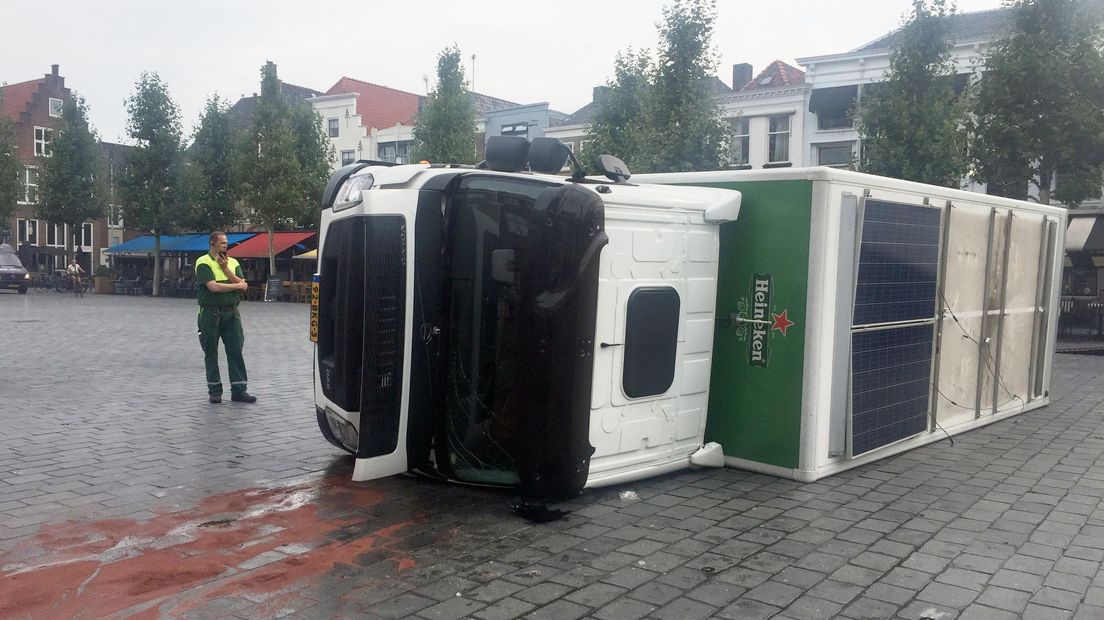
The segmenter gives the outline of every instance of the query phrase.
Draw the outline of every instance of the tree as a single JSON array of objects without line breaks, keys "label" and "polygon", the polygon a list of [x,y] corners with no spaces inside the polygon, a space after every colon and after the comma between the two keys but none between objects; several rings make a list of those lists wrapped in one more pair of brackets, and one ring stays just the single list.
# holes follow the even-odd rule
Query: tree
[{"label": "tree", "polygon": [[38,216],[53,224],[65,224],[70,231],[65,240],[66,259],[71,256],[75,237],[79,236],[84,222],[102,217],[106,200],[106,186],[103,182],[98,136],[90,127],[87,117],[87,107],[83,98],[74,93],[64,103],[62,119],[63,127],[50,142],[50,156],[42,160],[39,184]]},{"label": "tree", "polygon": [[646,124],[643,144],[647,158],[641,171],[671,172],[716,169],[722,166],[726,158],[729,129],[722,117],[712,86],[717,62],[711,41],[716,13],[715,0],[676,0],[674,4],[663,9],[663,21],[658,27],[662,46],[654,70],[652,96],[646,101]]},{"label": "tree", "polygon": [[[23,178],[24,168],[17,156],[15,138],[12,132],[10,120],[5,117],[0,117],[0,242],[4,241],[10,232],[7,228],[10,220],[14,214],[18,203],[24,196]],[[3,91],[0,87],[0,108],[3,101]]]},{"label": "tree", "polygon": [[319,225],[321,196],[331,175],[330,163],[334,156],[333,147],[324,128],[322,116],[308,103],[303,101],[291,103],[291,121],[295,155],[300,165],[303,200],[301,204],[301,212],[297,218],[299,226],[317,228]]},{"label": "tree", "polygon": [[206,231],[228,228],[235,220],[235,196],[231,170],[234,137],[231,128],[228,104],[216,95],[208,99],[195,130],[192,143],[187,152],[187,159],[183,172],[188,207],[182,215],[181,225],[189,230]]},{"label": "tree", "polygon": [[460,51],[455,44],[438,54],[436,88],[427,101],[424,108],[418,116],[413,131],[415,146],[415,158],[442,163],[474,163],[477,156],[475,115],[461,61]]},{"label": "tree", "polygon": [[289,102],[283,94],[275,63],[267,62],[261,69],[261,95],[250,126],[242,133],[236,145],[233,167],[239,193],[253,221],[261,225],[268,233],[268,250],[270,273],[276,272],[272,233],[279,228],[292,226],[308,217],[307,212],[317,212],[328,173],[332,148],[323,134],[321,118],[303,101]]},{"label": "tree", "polygon": [[644,149],[645,117],[645,106],[651,95],[651,60],[647,50],[635,51],[631,48],[616,55],[613,80],[595,90],[593,119],[587,128],[591,141],[584,145],[582,152],[582,163],[591,168],[600,154],[611,154],[621,158],[632,171],[641,160]]},{"label": "tree", "polygon": [[862,146],[859,168],[864,172],[958,189],[967,172],[965,155],[964,108],[955,91],[955,67],[951,57],[952,45],[949,36],[949,21],[954,9],[947,9],[946,0],[913,0],[913,11],[900,32],[900,41],[891,52],[889,68],[885,81],[864,88],[863,95],[855,113],[855,119]]},{"label": "tree", "polygon": [[595,156],[603,152],[619,156],[633,171],[644,172],[686,171],[715,169],[724,165],[730,129],[723,119],[712,88],[716,63],[711,40],[716,13],[715,0],[675,0],[673,6],[663,8],[663,22],[657,25],[662,46],[653,64],[648,50],[620,52],[615,61],[615,78],[597,100],[594,121],[588,126],[596,141],[584,150],[584,158],[592,162]]},{"label": "tree", "polygon": [[[1052,197],[1072,206],[1083,200],[1100,195],[1104,166],[1104,64],[1102,57],[1101,5],[1087,0],[1017,0],[1014,4],[1012,33],[994,43],[985,56],[985,73],[977,88],[972,131],[974,139],[972,154],[975,179],[989,184],[991,192],[1026,198],[1028,181],[1039,188],[1038,202],[1049,205]],[[1050,195],[1052,184],[1059,175],[1055,196]]]},{"label": "tree", "polygon": [[173,233],[180,225],[183,190],[181,179],[182,153],[180,115],[179,108],[170,96],[167,85],[156,72],[143,72],[137,82],[135,91],[126,101],[128,116],[128,134],[135,142],[135,147],[127,153],[125,168],[120,184],[124,218],[128,226],[151,233],[155,238],[153,294],[158,295],[161,276],[160,246],[162,235]]}]

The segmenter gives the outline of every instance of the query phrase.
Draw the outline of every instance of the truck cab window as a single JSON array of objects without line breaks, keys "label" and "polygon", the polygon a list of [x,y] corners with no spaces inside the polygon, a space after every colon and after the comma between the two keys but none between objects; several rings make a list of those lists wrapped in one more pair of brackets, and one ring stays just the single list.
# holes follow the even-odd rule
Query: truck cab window
[{"label": "truck cab window", "polygon": [[665,393],[672,385],[674,376],[680,308],[680,300],[677,290],[667,287],[637,288],[628,299],[624,347],[624,360],[622,384],[625,395],[631,398],[641,398]]}]

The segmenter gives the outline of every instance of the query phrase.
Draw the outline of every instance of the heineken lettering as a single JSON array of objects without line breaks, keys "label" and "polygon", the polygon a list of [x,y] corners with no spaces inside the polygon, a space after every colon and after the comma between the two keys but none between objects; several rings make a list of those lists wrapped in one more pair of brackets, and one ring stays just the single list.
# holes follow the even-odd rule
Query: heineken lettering
[{"label": "heineken lettering", "polygon": [[750,365],[764,367],[768,365],[770,354],[769,326],[765,324],[771,306],[772,286],[771,274],[753,274],[751,291],[752,305],[752,319],[757,322],[752,324],[748,353]]}]

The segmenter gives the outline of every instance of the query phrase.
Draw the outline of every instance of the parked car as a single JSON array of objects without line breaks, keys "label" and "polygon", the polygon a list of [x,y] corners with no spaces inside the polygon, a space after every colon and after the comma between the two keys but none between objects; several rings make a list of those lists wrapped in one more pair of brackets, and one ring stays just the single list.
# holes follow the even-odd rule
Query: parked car
[{"label": "parked car", "polygon": [[9,244],[0,244],[0,289],[17,289],[20,294],[26,294],[31,282],[31,276],[22,264],[15,250]]}]

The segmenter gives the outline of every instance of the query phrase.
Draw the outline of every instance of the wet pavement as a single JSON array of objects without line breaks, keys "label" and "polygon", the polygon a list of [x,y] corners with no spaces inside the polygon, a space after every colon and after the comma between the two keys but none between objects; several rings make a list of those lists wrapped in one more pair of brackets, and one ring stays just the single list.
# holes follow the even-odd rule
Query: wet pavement
[{"label": "wet pavement", "polygon": [[240,617],[613,618],[1104,618],[1104,356],[1058,355],[1051,406],[807,485],[737,470],[695,470],[591,492],[558,507],[571,511],[564,519],[538,525],[509,511],[514,495],[399,476],[368,483],[350,483],[351,461],[319,436],[312,412],[306,305],[249,303],[242,307],[251,390],[258,404],[207,404],[193,303],[184,299],[0,294],[0,321],[5,345],[0,365],[0,618]]}]

